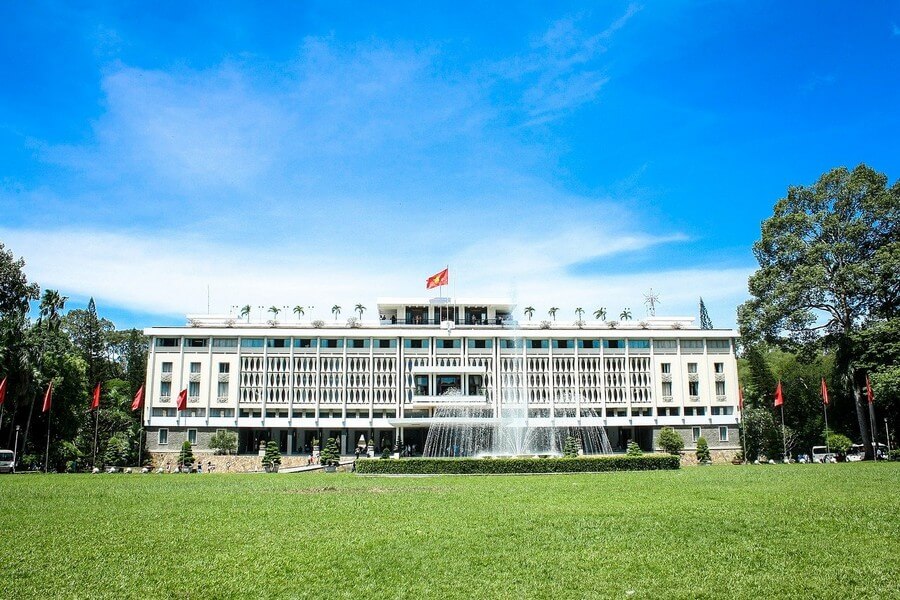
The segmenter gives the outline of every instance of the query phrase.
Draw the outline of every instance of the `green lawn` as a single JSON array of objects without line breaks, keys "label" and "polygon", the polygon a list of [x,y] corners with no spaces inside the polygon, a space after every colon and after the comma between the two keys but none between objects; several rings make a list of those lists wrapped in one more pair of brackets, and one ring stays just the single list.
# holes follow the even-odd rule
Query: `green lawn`
[{"label": "green lawn", "polygon": [[238,475],[25,475],[0,477],[0,598],[62,597],[173,598],[269,597],[382,599],[411,598],[900,598],[900,463],[688,468],[677,471],[582,475],[391,478],[320,474]]}]

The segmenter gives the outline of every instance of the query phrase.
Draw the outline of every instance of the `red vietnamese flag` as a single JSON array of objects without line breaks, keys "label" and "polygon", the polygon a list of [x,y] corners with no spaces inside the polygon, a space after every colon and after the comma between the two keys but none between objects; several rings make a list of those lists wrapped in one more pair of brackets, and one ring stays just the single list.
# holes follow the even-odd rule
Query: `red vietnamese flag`
[{"label": "red vietnamese flag", "polygon": [[784,402],[781,382],[779,379],[775,394],[775,398],[774,405],[776,408],[783,405]]},{"label": "red vietnamese flag", "polygon": [[445,269],[438,273],[430,277],[426,281],[426,289],[431,289],[439,286],[448,285],[449,281],[449,268],[445,268]]},{"label": "red vietnamese flag", "polygon": [[738,391],[738,405],[739,411],[743,412],[744,401],[742,387],[739,386]]},{"label": "red vietnamese flag", "polygon": [[872,405],[874,402],[874,394],[871,385],[870,380],[868,375],[866,375],[866,389],[868,404]]},{"label": "red vietnamese flag", "polygon": [[101,389],[101,385],[102,384],[98,383],[95,388],[93,394],[90,410],[95,410],[99,409],[100,403]]},{"label": "red vietnamese flag", "polygon": [[181,411],[186,410],[187,398],[187,389],[183,389],[179,394],[177,398],[177,410]]},{"label": "red vietnamese flag", "polygon": [[4,377],[3,381],[0,384],[0,406],[2,406],[5,400],[6,393],[7,387],[7,377]]},{"label": "red vietnamese flag", "polygon": [[46,412],[50,411],[51,407],[52,399],[52,380],[51,380],[45,393],[43,403],[42,412],[46,413]]},{"label": "red vietnamese flag", "polygon": [[827,385],[824,376],[821,381],[821,393],[823,400],[824,405],[827,406],[829,405],[829,399]]},{"label": "red vietnamese flag", "polygon": [[132,411],[137,410],[142,407],[144,398],[144,385],[142,385],[137,392],[134,397],[133,402],[131,406]]}]

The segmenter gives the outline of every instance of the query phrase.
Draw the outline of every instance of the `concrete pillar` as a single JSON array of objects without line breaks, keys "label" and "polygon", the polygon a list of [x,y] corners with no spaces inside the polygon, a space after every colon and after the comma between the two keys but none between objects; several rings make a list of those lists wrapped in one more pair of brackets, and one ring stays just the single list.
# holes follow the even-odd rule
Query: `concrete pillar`
[{"label": "concrete pillar", "polygon": [[293,450],[294,430],[292,429],[288,429],[287,438],[287,454],[289,455],[293,454]]}]

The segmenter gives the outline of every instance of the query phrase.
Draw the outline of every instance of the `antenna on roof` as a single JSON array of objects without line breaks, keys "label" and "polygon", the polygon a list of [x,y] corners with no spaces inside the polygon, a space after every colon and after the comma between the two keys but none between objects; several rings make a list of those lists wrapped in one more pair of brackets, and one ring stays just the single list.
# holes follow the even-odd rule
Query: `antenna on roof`
[{"label": "antenna on roof", "polygon": [[647,307],[647,309],[649,316],[655,316],[656,305],[661,303],[659,299],[659,295],[653,291],[652,287],[648,293],[643,295],[645,299],[644,303]]}]

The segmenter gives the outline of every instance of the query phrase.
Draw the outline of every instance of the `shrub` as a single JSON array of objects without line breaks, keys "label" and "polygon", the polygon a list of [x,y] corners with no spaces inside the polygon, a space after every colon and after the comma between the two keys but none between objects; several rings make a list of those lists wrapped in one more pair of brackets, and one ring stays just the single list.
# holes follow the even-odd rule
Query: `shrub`
[{"label": "shrub", "polygon": [[109,438],[103,458],[103,463],[108,466],[112,466],[121,467],[125,465],[128,459],[129,447],[128,441],[121,436],[117,434]]},{"label": "shrub", "polygon": [[327,466],[339,464],[340,453],[336,439],[332,437],[327,440],[320,454],[320,460],[322,465]]},{"label": "shrub", "polygon": [[890,460],[896,461],[900,461],[900,449],[892,449],[889,453],[888,455]]},{"label": "shrub", "polygon": [[835,433],[829,433],[827,437],[827,446],[830,451],[840,454],[846,454],[852,445],[853,443],[851,439],[844,435]]},{"label": "shrub", "polygon": [[180,452],[178,458],[178,465],[190,467],[195,461],[192,451],[192,445],[190,441],[185,440],[183,444]]},{"label": "shrub", "polygon": [[269,469],[276,467],[281,464],[281,456],[278,443],[274,441],[268,441],[262,461],[263,466]]},{"label": "shrub", "polygon": [[658,438],[658,444],[661,449],[670,454],[674,455],[678,455],[684,450],[684,439],[671,427],[666,426],[661,429]]},{"label": "shrub", "polygon": [[643,452],[639,445],[636,442],[632,441],[628,443],[626,455],[634,457],[637,456],[642,456]]},{"label": "shrub", "polygon": [[237,436],[235,432],[227,430],[218,430],[210,439],[209,446],[218,454],[231,454],[237,449]]},{"label": "shrub", "polygon": [[702,463],[707,463],[711,462],[711,458],[709,449],[707,441],[702,435],[697,441],[696,454],[697,460]]},{"label": "shrub", "polygon": [[384,460],[364,459],[357,460],[357,472],[367,474],[505,474],[528,473],[562,473],[661,470],[674,470],[680,467],[680,457],[664,454],[646,454],[641,456],[600,456],[569,458],[505,458],[481,459],[469,458],[447,459],[410,458],[401,460],[389,459]]},{"label": "shrub", "polygon": [[568,435],[565,440],[563,452],[564,457],[569,458],[575,458],[578,456],[579,446],[577,441],[574,436]]}]

